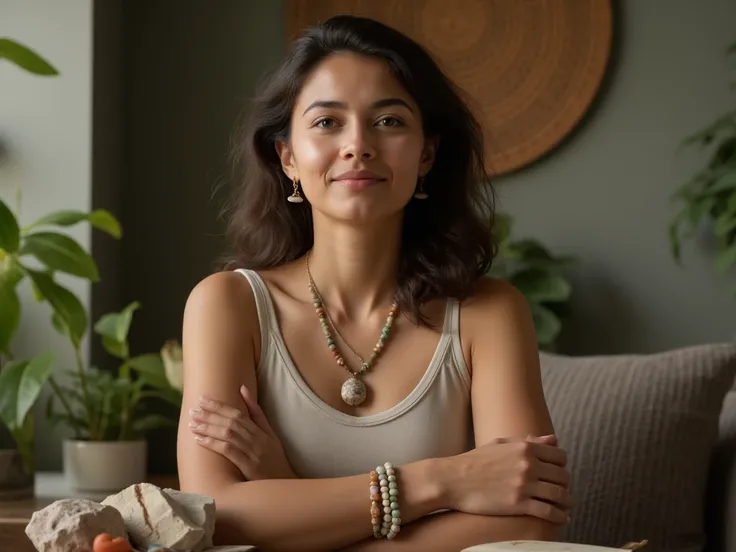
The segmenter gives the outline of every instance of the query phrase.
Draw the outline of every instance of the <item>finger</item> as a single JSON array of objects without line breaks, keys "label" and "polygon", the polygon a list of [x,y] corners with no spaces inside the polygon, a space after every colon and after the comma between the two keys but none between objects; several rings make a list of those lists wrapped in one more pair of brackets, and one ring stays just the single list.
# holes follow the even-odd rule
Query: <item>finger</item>
[{"label": "finger", "polygon": [[190,430],[196,435],[204,436],[231,443],[247,454],[252,445],[252,436],[246,429],[239,425],[225,426],[216,425],[192,421],[189,425]]},{"label": "finger", "polygon": [[243,473],[248,479],[249,475],[249,464],[247,456],[244,452],[232,444],[210,437],[197,435],[194,439],[199,445],[214,452],[219,454],[227,459],[234,464],[241,473]]},{"label": "finger", "polygon": [[559,485],[566,488],[570,488],[570,474],[568,470],[559,466],[552,464],[542,462],[537,465],[537,478],[540,480]]},{"label": "finger", "polygon": [[534,517],[558,524],[566,523],[569,519],[569,515],[563,510],[552,504],[532,499],[530,499],[525,502],[525,513]]},{"label": "finger", "polygon": [[250,417],[254,423],[266,433],[272,436],[276,435],[269,423],[265,414],[255,399],[251,391],[243,384],[240,389],[241,394],[247,406]]},{"label": "finger", "polygon": [[531,445],[533,454],[541,461],[560,466],[565,466],[567,462],[567,456],[565,451],[555,446],[551,446],[546,444],[532,443]]},{"label": "finger", "polygon": [[528,435],[527,440],[534,443],[545,444],[552,446],[558,446],[558,439],[556,435],[552,434],[553,435],[536,436]]},{"label": "finger", "polygon": [[232,419],[241,419],[245,414],[243,411],[228,405],[220,401],[203,396],[199,400],[199,404],[200,408],[206,411],[216,413],[222,416]]},{"label": "finger", "polygon": [[529,485],[528,490],[528,494],[530,498],[543,500],[552,503],[556,506],[566,510],[572,508],[573,504],[572,498],[567,488],[546,482],[538,481]]}]

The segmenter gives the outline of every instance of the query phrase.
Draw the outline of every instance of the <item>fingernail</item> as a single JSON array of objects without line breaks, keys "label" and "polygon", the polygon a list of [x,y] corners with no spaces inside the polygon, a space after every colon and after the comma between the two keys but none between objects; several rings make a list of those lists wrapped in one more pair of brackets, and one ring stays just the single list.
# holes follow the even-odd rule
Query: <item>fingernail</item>
[{"label": "fingernail", "polygon": [[194,437],[195,441],[202,442],[204,441],[205,437],[204,437],[200,435],[195,435]]},{"label": "fingernail", "polygon": [[192,429],[198,428],[200,424],[194,421],[193,421],[189,423],[189,427]]},{"label": "fingernail", "polygon": [[219,402],[208,398],[208,397],[201,396],[199,400],[201,405],[211,407],[217,407],[219,404]]},{"label": "fingernail", "polygon": [[202,415],[202,410],[198,408],[193,408],[189,410],[189,412],[190,416],[194,417],[198,417]]}]

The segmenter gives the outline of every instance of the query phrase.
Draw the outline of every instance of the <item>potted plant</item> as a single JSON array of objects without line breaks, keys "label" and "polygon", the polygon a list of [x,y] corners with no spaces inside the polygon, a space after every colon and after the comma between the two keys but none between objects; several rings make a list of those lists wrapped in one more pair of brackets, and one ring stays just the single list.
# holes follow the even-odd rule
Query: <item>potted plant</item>
[{"label": "potted plant", "polygon": [[[692,238],[703,226],[714,239],[716,246],[715,270],[720,273],[724,273],[736,264],[736,110],[732,110],[718,118],[702,130],[686,138],[681,145],[712,149],[706,166],[694,175],[676,191],[672,199],[680,204],[680,208],[669,224],[669,235],[671,254],[677,263],[681,263],[681,248],[683,240]],[[728,50],[728,54],[736,54],[736,42]]]},{"label": "potted plant", "polygon": [[17,290],[28,281],[38,301],[47,301],[52,307],[56,316],[64,318],[77,334],[86,323],[86,317],[80,301],[72,292],[57,281],[56,274],[63,273],[94,282],[99,280],[98,268],[90,256],[70,235],[49,228],[64,228],[85,221],[117,238],[121,233],[119,223],[109,212],[102,210],[87,213],[69,210],[52,212],[27,226],[21,227],[17,218],[6,203],[0,199],[0,421],[14,442],[14,448],[0,450],[0,497],[25,497],[33,494],[34,469],[33,422],[32,409],[51,372],[54,355],[48,352],[42,352],[30,359],[15,359],[11,349],[12,341],[20,326],[22,308]]},{"label": "potted plant", "polygon": [[147,443],[144,438],[147,431],[176,424],[172,418],[149,410],[150,399],[160,400],[179,408],[181,404],[181,362],[176,362],[178,342],[168,341],[159,353],[130,356],[128,334],[134,313],[140,306],[138,302],[132,302],[119,312],[103,315],[94,326],[95,333],[99,336],[106,351],[120,361],[117,372],[113,373],[84,366],[78,340],[73,338],[64,322],[56,317],[57,330],[71,339],[77,361],[76,368],[61,371],[67,382],[62,382],[60,377],[53,375],[48,379],[53,392],[48,401],[46,415],[54,423],[63,423],[74,431],[74,437],[63,442],[63,458],[65,478],[72,489],[95,492],[114,492],[146,479]]},{"label": "potted plant", "polygon": [[543,244],[533,239],[512,239],[513,217],[500,213],[495,216],[494,227],[499,247],[498,255],[488,274],[509,283],[518,289],[528,301],[533,318],[539,349],[554,351],[568,311],[572,287],[564,272],[575,263],[575,258],[553,256]]}]

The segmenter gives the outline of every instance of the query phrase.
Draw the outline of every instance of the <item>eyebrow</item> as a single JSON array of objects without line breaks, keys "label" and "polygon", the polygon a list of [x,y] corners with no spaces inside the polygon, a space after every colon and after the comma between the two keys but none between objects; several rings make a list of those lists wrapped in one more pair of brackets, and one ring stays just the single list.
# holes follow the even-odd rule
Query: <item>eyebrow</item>
[{"label": "eyebrow", "polygon": [[[413,113],[413,110],[407,102],[399,98],[387,98],[376,101],[372,104],[371,108],[380,108],[394,106],[403,106]],[[316,108],[347,109],[348,105],[344,102],[334,101],[327,101],[319,100],[314,102],[304,111],[303,116],[309,111]]]}]

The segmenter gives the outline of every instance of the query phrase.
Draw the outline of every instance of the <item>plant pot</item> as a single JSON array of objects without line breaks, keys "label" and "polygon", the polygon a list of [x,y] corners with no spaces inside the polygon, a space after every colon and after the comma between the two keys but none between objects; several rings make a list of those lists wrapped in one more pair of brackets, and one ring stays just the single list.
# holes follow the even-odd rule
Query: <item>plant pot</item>
[{"label": "plant pot", "polygon": [[7,500],[23,499],[33,497],[35,488],[35,474],[27,472],[24,468],[21,455],[17,450],[9,449],[0,450],[0,501]]},{"label": "plant pot", "polygon": [[63,444],[63,462],[65,479],[70,488],[77,491],[96,492],[117,492],[131,485],[145,481],[147,461],[147,444],[146,440],[132,441],[115,441],[105,442],[65,440]]}]

